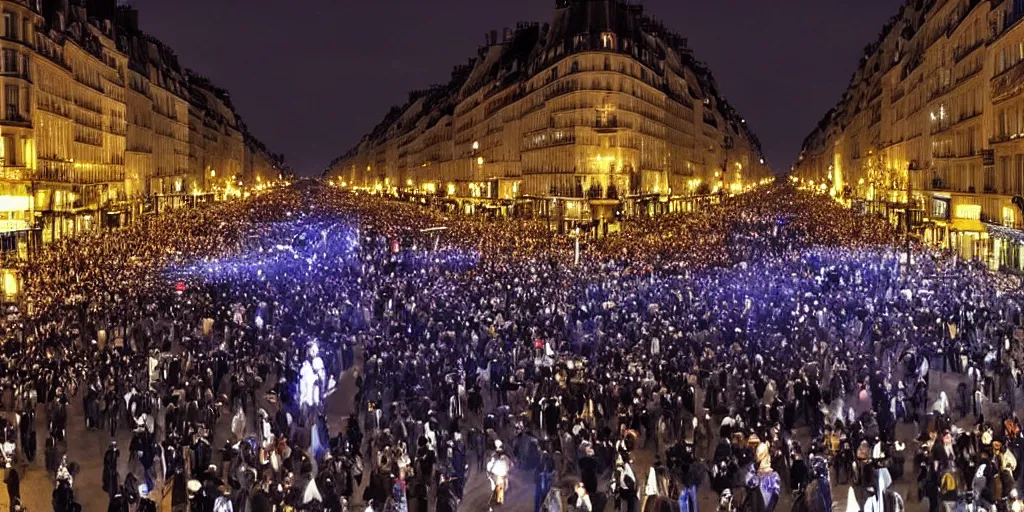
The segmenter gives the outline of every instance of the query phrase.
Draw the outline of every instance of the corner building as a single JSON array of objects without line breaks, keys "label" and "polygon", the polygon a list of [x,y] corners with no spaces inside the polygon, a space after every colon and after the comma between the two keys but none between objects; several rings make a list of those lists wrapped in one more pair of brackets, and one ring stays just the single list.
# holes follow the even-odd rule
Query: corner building
[{"label": "corner building", "polygon": [[993,269],[1023,270],[1024,226],[1024,92],[1024,2],[1018,0],[916,0],[907,3],[885,26],[879,39],[867,46],[849,87],[836,107],[829,111],[805,141],[792,175],[805,186],[831,188],[838,197],[870,212],[883,215],[926,241],[957,252],[963,257],[984,259]]},{"label": "corner building", "polygon": [[337,185],[357,187],[438,202],[465,214],[486,210],[539,216],[602,227],[622,215],[647,215],[684,210],[724,193],[737,193],[770,178],[757,138],[721,94],[709,69],[695,58],[686,41],[643,13],[642,7],[613,0],[558,0],[551,24],[521,23],[514,29],[486,34],[486,43],[468,64],[456,67],[449,83],[410,93],[406,105],[393,107],[383,121],[346,154],[336,159],[324,173]]}]

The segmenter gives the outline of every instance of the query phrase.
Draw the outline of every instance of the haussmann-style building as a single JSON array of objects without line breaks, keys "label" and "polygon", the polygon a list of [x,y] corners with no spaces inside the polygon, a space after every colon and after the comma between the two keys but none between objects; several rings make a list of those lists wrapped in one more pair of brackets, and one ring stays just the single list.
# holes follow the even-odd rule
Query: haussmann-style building
[{"label": "haussmann-style building", "polygon": [[452,211],[468,213],[488,212],[546,217],[561,227],[584,224],[603,234],[621,217],[684,210],[725,193],[737,193],[771,178],[758,141],[745,122],[721,94],[709,69],[695,57],[685,40],[645,14],[641,6],[614,0],[557,0],[551,24],[521,23],[514,29],[485,34],[486,43],[467,64],[455,67],[449,83],[410,93],[405,105],[393,107],[381,122],[352,149],[331,163],[324,176],[337,186],[355,187],[443,205]]},{"label": "haussmann-style building", "polygon": [[0,0],[0,83],[3,105],[0,115],[0,281],[6,299],[17,289],[13,267],[45,243],[76,234],[126,225],[162,211],[227,196],[279,179],[283,171],[282,157],[273,154],[250,134],[232,106],[229,94],[195,72],[182,67],[170,47],[140,30],[138,11],[111,0]]},{"label": "haussmann-style building", "polygon": [[911,0],[884,27],[877,41],[867,46],[845,93],[807,138],[790,178],[807,188],[818,188],[869,213],[883,215],[914,235],[969,258],[983,258],[991,267],[1019,271],[1024,269],[1024,232],[1020,232],[1024,215],[1024,93],[1024,0]]}]

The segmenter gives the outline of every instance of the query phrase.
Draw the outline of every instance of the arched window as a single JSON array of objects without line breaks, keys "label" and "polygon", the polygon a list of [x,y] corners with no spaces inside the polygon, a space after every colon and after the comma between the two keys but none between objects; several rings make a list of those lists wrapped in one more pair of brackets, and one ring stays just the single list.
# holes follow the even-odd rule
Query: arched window
[{"label": "arched window", "polygon": [[608,32],[606,32],[601,35],[602,47],[604,49],[608,49],[615,50],[616,46],[615,34]]}]

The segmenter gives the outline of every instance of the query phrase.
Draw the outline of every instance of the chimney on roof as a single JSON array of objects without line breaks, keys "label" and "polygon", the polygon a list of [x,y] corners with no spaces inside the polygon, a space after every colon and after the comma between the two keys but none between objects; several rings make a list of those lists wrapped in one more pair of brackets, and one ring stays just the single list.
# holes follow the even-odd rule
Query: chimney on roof
[{"label": "chimney on roof", "polygon": [[496,45],[498,40],[498,34],[497,30],[491,30],[490,33],[490,45]]},{"label": "chimney on roof", "polygon": [[503,29],[502,40],[502,44],[507,43],[510,41],[512,32],[510,28],[508,27],[504,27]]},{"label": "chimney on roof", "polygon": [[136,9],[127,6],[119,10],[117,24],[132,33],[137,33],[139,30],[139,11]]},{"label": "chimney on roof", "polygon": [[117,0],[86,0],[85,5],[89,16],[101,20],[110,20],[115,19],[117,7]]},{"label": "chimney on roof", "polygon": [[43,14],[46,19],[52,26],[64,29],[58,25],[58,15],[62,16],[65,20],[68,18],[69,10],[68,0],[43,0]]}]

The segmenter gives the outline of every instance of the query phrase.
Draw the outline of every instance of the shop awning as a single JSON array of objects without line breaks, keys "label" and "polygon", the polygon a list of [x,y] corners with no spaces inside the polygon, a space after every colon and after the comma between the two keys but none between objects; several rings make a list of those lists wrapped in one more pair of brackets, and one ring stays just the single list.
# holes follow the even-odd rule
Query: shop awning
[{"label": "shop awning", "polygon": [[988,231],[984,224],[980,220],[972,219],[956,219],[949,223],[950,231],[969,232],[975,232],[984,233]]}]

